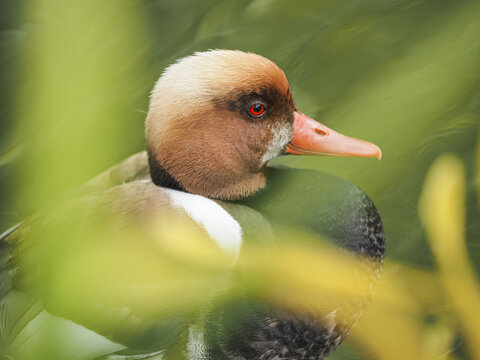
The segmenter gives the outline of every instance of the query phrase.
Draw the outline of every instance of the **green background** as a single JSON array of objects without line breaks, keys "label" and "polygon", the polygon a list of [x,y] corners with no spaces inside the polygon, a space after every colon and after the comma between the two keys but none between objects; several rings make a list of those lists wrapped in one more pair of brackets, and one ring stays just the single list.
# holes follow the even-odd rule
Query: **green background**
[{"label": "green background", "polygon": [[[30,214],[60,193],[85,181],[129,155],[145,148],[143,123],[148,106],[149,91],[164,68],[178,58],[203,50],[221,48],[256,52],[276,62],[287,75],[297,104],[301,111],[339,132],[376,143],[383,151],[383,160],[316,157],[281,157],[277,162],[293,167],[321,169],[347,178],[359,186],[373,199],[384,221],[388,257],[418,267],[430,269],[435,265],[418,216],[418,199],[428,168],[441,153],[455,153],[467,169],[467,216],[466,237],[469,253],[477,273],[480,265],[480,217],[475,182],[476,151],[480,124],[480,3],[476,1],[335,0],[315,1],[258,0],[198,1],[175,0],[97,1],[69,2],[57,0],[17,1],[0,0],[0,230],[6,229]],[[337,359],[359,358],[347,343],[331,357]],[[466,358],[459,339],[457,356]]]}]

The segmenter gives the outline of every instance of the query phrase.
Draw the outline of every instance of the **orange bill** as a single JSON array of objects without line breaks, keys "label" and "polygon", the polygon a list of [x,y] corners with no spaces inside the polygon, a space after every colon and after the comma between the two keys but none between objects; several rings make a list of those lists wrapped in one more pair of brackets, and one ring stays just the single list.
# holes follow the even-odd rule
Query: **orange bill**
[{"label": "orange bill", "polygon": [[343,135],[331,129],[303,114],[298,112],[294,112],[294,130],[292,139],[286,148],[286,152],[290,154],[303,155],[319,155],[342,156],[367,157],[375,157],[381,160],[382,154],[380,148],[372,143]]}]

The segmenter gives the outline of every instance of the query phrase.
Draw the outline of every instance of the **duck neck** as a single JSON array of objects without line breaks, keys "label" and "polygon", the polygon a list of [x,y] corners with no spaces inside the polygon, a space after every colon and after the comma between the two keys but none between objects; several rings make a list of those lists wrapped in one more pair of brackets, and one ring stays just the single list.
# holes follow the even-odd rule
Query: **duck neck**
[{"label": "duck neck", "polygon": [[[148,158],[150,173],[152,180],[155,185],[200,195],[210,198],[222,200],[237,200],[248,197],[265,187],[266,181],[266,176],[264,167],[254,172],[243,169],[245,171],[240,171],[228,173],[224,171],[219,174],[215,174],[214,169],[207,169],[208,171],[195,172],[193,168],[189,173],[175,171],[175,167],[167,170],[167,167],[162,165],[156,156],[152,152],[148,151]],[[181,175],[176,176],[177,172]]]},{"label": "duck neck", "polygon": [[150,173],[152,180],[155,185],[181,191],[186,191],[184,187],[159,163],[149,151],[148,154],[148,161],[149,165]]}]

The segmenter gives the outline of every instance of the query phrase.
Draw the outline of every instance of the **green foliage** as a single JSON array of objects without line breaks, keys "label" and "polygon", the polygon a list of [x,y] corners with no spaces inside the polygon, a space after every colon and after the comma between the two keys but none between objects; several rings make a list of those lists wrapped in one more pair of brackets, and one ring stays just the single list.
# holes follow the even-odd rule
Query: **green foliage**
[{"label": "green foliage", "polygon": [[[453,359],[466,359],[465,338],[475,345],[472,336],[457,330],[460,324],[468,324],[457,303],[448,284],[445,296],[435,265],[436,250],[431,252],[417,211],[420,193],[427,171],[438,156],[446,152],[454,153],[465,165],[465,235],[458,240],[465,241],[474,274],[480,267],[480,217],[475,166],[480,120],[479,82],[480,70],[480,5],[478,1],[384,0],[348,1],[225,0],[221,1],[166,0],[98,1],[25,0],[0,3],[0,93],[0,229],[5,229],[36,211],[62,192],[85,181],[129,155],[144,148],[143,122],[148,103],[148,94],[163,68],[180,57],[211,48],[239,49],[259,53],[275,61],[285,72],[290,81],[297,105],[302,111],[335,130],[374,142],[383,149],[384,160],[304,157],[284,157],[276,161],[289,166],[320,169],[345,177],[365,190],[374,201],[385,224],[388,258],[384,281],[394,285],[378,293],[391,292],[412,305],[407,312],[391,306],[374,308],[350,341],[333,355],[332,359],[395,359],[391,355],[409,349],[409,356],[397,358],[436,358],[444,351]],[[374,331],[376,325],[386,336],[379,341],[386,347],[379,349],[361,337],[360,330]],[[385,329],[382,318],[396,323],[402,342]],[[425,315],[433,318],[433,324],[425,324]],[[478,350],[469,347],[471,356],[478,356]],[[387,347],[397,340],[397,347]]]}]

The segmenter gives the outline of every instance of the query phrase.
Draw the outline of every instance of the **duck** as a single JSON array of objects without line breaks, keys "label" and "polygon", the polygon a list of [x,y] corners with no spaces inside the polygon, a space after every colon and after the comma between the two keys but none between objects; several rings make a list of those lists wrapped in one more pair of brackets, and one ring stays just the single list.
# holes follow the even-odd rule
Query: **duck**
[{"label": "duck", "polygon": [[[178,226],[204,233],[222,254],[228,254],[230,268],[240,261],[243,249],[251,242],[262,241],[274,247],[285,227],[314,234],[355,257],[368,261],[372,275],[370,289],[372,293],[380,273],[385,252],[385,238],[381,218],[370,198],[350,181],[323,172],[270,165],[270,161],[280,156],[321,155],[382,158],[380,149],[372,143],[341,134],[307,116],[298,109],[285,74],[273,61],[254,53],[235,50],[210,50],[185,57],[166,68],[154,86],[145,123],[146,151],[133,155],[81,186],[58,208],[34,216],[0,235],[0,358],[17,359],[39,358],[38,343],[44,341],[49,335],[38,335],[42,328],[54,329],[54,338],[42,358],[97,359],[183,359],[188,360],[249,359],[324,359],[341,343],[366,306],[365,298],[360,299],[357,305],[339,306],[327,317],[317,317],[306,311],[298,311],[265,303],[232,285],[232,275],[222,276],[214,290],[199,307],[187,313],[160,311],[154,319],[145,316],[143,301],[131,302],[127,296],[97,300],[96,288],[90,289],[91,295],[74,287],[63,293],[53,286],[66,278],[70,283],[79,279],[68,275],[73,265],[68,261],[70,253],[83,254],[94,242],[79,237],[88,222],[107,229],[101,235],[106,257],[118,245],[112,239],[125,230],[125,224],[133,222],[146,227],[146,219],[168,218],[172,214],[182,219]],[[82,268],[80,273],[91,282],[102,275]],[[58,221],[64,225],[61,236],[51,235]],[[288,241],[294,245],[302,235],[290,231]],[[115,220],[111,227],[99,218],[106,213]],[[51,248],[64,252],[61,259],[49,252]],[[142,253],[147,263],[151,254],[149,250]],[[335,317],[337,311],[344,311],[346,315]]]}]

